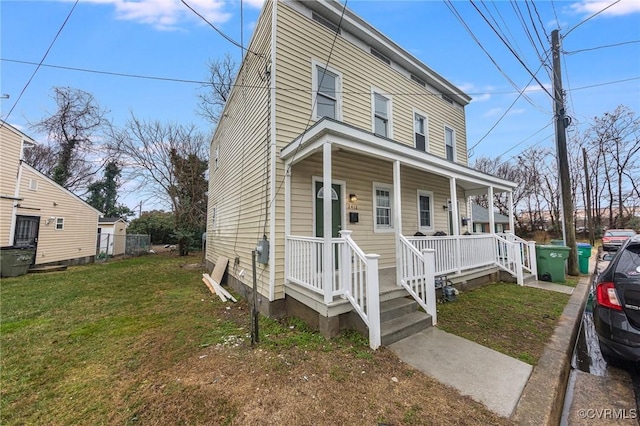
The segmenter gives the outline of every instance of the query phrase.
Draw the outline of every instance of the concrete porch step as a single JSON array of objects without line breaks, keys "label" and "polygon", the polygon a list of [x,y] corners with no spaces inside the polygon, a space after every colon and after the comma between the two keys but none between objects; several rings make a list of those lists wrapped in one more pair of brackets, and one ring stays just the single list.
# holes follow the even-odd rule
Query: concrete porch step
[{"label": "concrete porch step", "polygon": [[381,322],[389,321],[407,314],[418,310],[418,305],[416,301],[412,299],[404,297],[393,299],[381,302],[380,307],[380,318]]},{"label": "concrete porch step", "polygon": [[432,325],[432,316],[417,310],[415,310],[401,316],[381,322],[381,342],[383,346],[387,346],[398,341],[424,330]]}]

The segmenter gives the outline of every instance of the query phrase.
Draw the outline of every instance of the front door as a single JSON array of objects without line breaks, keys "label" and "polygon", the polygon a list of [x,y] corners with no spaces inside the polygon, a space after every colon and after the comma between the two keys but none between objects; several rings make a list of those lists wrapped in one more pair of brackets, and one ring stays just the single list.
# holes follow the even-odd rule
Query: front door
[{"label": "front door", "polygon": [[[36,249],[38,240],[40,216],[16,216],[16,225],[14,239],[14,246],[19,247],[28,247]],[[34,257],[32,260],[31,264],[33,264],[35,260],[35,250],[34,251]]]},{"label": "front door", "polygon": [[341,185],[337,184],[332,184],[332,190],[327,196],[320,198],[318,196],[323,194],[324,190],[320,191],[323,187],[323,182],[319,181],[315,181],[315,195],[316,199],[315,210],[315,237],[324,237],[324,216],[323,203],[325,198],[332,198],[332,237],[336,238],[339,237],[339,232],[342,228],[341,195]]}]

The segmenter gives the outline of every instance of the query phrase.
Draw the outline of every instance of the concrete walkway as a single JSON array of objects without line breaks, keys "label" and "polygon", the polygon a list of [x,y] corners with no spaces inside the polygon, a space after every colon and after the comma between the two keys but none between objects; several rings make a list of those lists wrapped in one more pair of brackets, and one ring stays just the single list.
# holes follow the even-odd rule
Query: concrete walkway
[{"label": "concrete walkway", "polygon": [[540,281],[533,281],[524,284],[525,287],[529,287],[541,289],[558,292],[570,295],[574,292],[574,287],[569,286],[550,282]]},{"label": "concrete walkway", "polygon": [[483,404],[491,411],[508,418],[514,410],[531,373],[533,366],[465,339],[443,331],[435,327],[430,328],[393,344],[389,347],[400,359],[439,381],[458,390],[462,395],[466,395]]}]

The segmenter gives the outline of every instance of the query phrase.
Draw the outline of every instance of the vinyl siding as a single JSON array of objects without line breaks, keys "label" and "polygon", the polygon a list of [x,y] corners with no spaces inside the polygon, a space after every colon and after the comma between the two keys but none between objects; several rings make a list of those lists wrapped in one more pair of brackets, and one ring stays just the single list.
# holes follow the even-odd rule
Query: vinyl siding
[{"label": "vinyl siding", "polygon": [[453,127],[456,137],[456,158],[459,163],[467,165],[466,136],[464,111],[451,105],[398,71],[392,68],[340,35],[335,38],[335,46],[330,50],[336,34],[295,10],[286,3],[278,3],[277,81],[278,93],[276,111],[278,122],[278,143],[281,148],[302,133],[309,123],[313,101],[312,86],[312,58],[324,65],[330,56],[329,66],[342,73],[342,121],[368,131],[372,129],[371,106],[371,91],[374,87],[391,96],[392,102],[393,135],[395,140],[414,147],[413,120],[413,109],[420,110],[428,115],[429,152],[445,158],[444,126]]},{"label": "vinyl siding", "polygon": [[[220,255],[229,258],[228,273],[247,284],[251,284],[251,253],[255,248],[258,240],[269,231],[268,220],[265,216],[265,205],[270,196],[268,192],[269,142],[269,80],[264,76],[270,59],[271,33],[271,2],[267,2],[262,12],[243,64],[236,78],[236,86],[233,88],[211,144],[208,216],[207,223],[207,260],[215,263]],[[258,264],[258,291],[264,296],[269,295],[269,265]],[[218,169],[214,164],[215,150],[219,146]],[[233,261],[237,256],[241,262],[236,266]],[[238,276],[241,270],[245,271],[244,277]],[[215,225],[213,221],[214,208],[216,212]],[[263,56],[257,56],[250,52],[255,52]],[[284,297],[281,289],[279,297]],[[265,219],[267,227],[264,231]]]},{"label": "vinyl siding", "polygon": [[[94,209],[75,196],[33,170],[24,165],[20,185],[20,195],[23,199],[17,211],[17,215],[34,216],[40,216],[40,223],[35,263],[39,264],[69,260],[86,257],[95,256],[96,249],[98,214]],[[46,220],[51,217],[57,218],[64,217],[64,230],[56,230],[55,220],[46,226]],[[38,181],[38,189],[34,191],[29,190],[29,179],[34,179]]]},{"label": "vinyl siding", "polygon": [[[5,125],[0,128],[0,195],[5,196],[13,197],[15,193],[22,142],[22,136],[11,128]],[[0,246],[12,245],[12,235],[10,235],[13,206],[17,201],[5,198],[0,198]]]},{"label": "vinyl siding", "polygon": [[[395,265],[395,232],[374,232],[374,211],[373,188],[374,182],[393,187],[393,163],[368,157],[362,154],[343,151],[337,151],[332,154],[332,180],[345,182],[344,193],[346,197],[352,193],[357,195],[356,209],[348,210],[349,202],[345,199],[342,207],[343,215],[342,229],[353,230],[352,238],[366,253],[375,253],[381,256],[379,262],[381,268],[391,267]],[[449,179],[407,167],[401,167],[401,176],[402,192],[401,196],[402,228],[404,235],[412,235],[418,231],[417,189],[434,192],[434,231],[445,231],[448,235],[448,212],[442,209],[449,197]],[[322,179],[322,153],[317,153],[292,167],[292,200],[291,231],[293,235],[315,236],[315,214],[313,210],[314,200],[313,177]],[[359,212],[359,223],[349,224],[348,219],[348,211]],[[465,203],[461,203],[461,217],[466,215]],[[393,193],[393,203],[397,202],[398,197]],[[462,189],[458,187],[459,195],[463,195]]]}]

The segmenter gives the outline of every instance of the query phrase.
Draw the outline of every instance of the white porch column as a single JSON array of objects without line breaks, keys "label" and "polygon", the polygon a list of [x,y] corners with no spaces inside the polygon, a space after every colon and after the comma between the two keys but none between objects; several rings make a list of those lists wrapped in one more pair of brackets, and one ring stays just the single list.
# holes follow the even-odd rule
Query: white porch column
[{"label": "white porch column", "polygon": [[334,273],[333,266],[332,233],[332,163],[332,144],[328,142],[323,145],[323,236],[324,240],[323,251],[323,276],[324,302],[327,304],[332,302],[333,298],[332,294],[333,290],[333,277]]},{"label": "white porch column", "polygon": [[395,232],[396,260],[396,285],[401,287],[401,250],[400,235],[402,235],[402,216],[401,218],[402,211],[401,207],[402,203],[401,194],[401,182],[400,163],[397,159],[393,164],[393,223]]},{"label": "white porch column", "polygon": [[457,199],[457,190],[456,177],[451,177],[450,180],[450,187],[451,209],[452,233],[452,235],[460,235],[460,230],[459,215]]},{"label": "white porch column", "polygon": [[285,257],[284,261],[285,265],[285,279],[286,281],[290,274],[289,268],[290,264],[289,242],[287,239],[291,234],[291,172],[290,168],[292,164],[289,162],[285,162],[284,168],[285,172],[285,182],[284,180],[285,188]]},{"label": "white porch column", "polygon": [[508,191],[508,201],[509,225],[509,231],[515,235],[514,213],[513,198],[513,193],[512,191]]},{"label": "white porch column", "polygon": [[494,234],[496,233],[495,222],[495,217],[493,212],[494,204],[494,196],[493,187],[489,185],[487,197],[488,195],[488,205],[489,233]]}]

